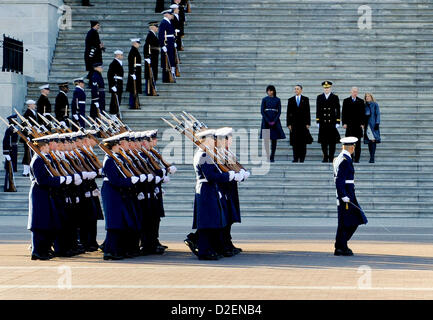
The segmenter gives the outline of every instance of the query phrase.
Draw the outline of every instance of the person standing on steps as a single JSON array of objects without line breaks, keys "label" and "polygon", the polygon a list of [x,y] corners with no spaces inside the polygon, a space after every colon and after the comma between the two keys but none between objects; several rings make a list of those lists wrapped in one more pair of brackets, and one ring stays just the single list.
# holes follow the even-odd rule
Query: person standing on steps
[{"label": "person standing on steps", "polygon": [[299,84],[295,86],[295,95],[288,100],[287,111],[287,126],[290,131],[290,144],[293,148],[293,162],[304,162],[307,150],[306,146],[309,141],[306,140],[309,136],[309,130],[311,123],[310,109],[309,98],[302,95],[303,87]]},{"label": "person standing on steps", "polygon": [[160,46],[162,50],[161,54],[161,58],[162,78],[163,83],[170,83],[170,73],[173,78],[175,83],[175,54],[174,49],[176,44],[175,41],[175,30],[172,21],[174,16],[173,11],[169,9],[162,12],[164,17],[159,25],[158,36]]},{"label": "person standing on steps", "polygon": [[262,120],[260,138],[265,140],[265,148],[269,157],[269,140],[271,140],[271,153],[269,158],[270,162],[274,162],[274,160],[277,144],[277,139],[285,139],[286,137],[281,125],[280,119],[281,111],[281,102],[277,95],[275,87],[273,85],[269,85],[266,89],[267,96],[262,99],[261,108]]},{"label": "person standing on steps", "polygon": [[129,109],[135,109],[135,100],[137,95],[142,93],[142,66],[141,62],[142,58],[139,49],[141,42],[141,38],[130,38],[131,43],[131,47],[130,51],[128,55],[128,78],[126,87],[126,91],[129,92]]},{"label": "person standing on steps", "polygon": [[63,122],[64,126],[69,126],[69,123],[67,119],[69,118],[69,103],[68,99],[67,94],[69,90],[68,82],[63,82],[58,84],[59,86],[59,92],[55,100],[55,117],[59,122]]},{"label": "person standing on steps", "polygon": [[319,129],[318,141],[321,145],[323,157],[322,163],[330,162],[331,164],[334,158],[336,143],[338,143],[340,139],[340,135],[337,128],[340,126],[340,104],[338,96],[331,92],[333,83],[330,81],[323,81],[322,85],[324,92],[320,95],[317,96],[316,103],[316,122]]},{"label": "person standing on steps", "polygon": [[[342,119],[343,128],[346,129],[345,137],[352,136],[356,137],[360,142],[363,135],[363,132],[365,117],[364,113],[365,109],[364,101],[358,97],[358,87],[352,87],[351,92],[351,96],[345,99],[344,98],[342,109]],[[361,153],[361,143],[357,143],[355,148],[354,157],[354,162],[358,164],[360,159]]]},{"label": "person standing on steps", "polygon": [[[36,109],[37,113],[41,114],[44,116],[46,116],[51,113],[51,104],[48,98],[48,96],[50,92],[50,88],[49,84],[45,84],[39,87],[41,94],[39,98],[36,103],[37,108]],[[42,119],[38,119],[38,123],[41,124],[45,124],[43,120]]]},{"label": "person standing on steps", "polygon": [[355,192],[354,177],[355,172],[352,159],[352,155],[355,149],[355,145],[359,140],[355,137],[346,137],[341,139],[341,143],[343,144],[342,151],[337,158],[333,160],[334,179],[336,187],[336,191],[338,215],[338,225],[337,229],[334,256],[352,256],[353,254],[352,250],[348,247],[347,243],[351,238],[359,225],[368,223],[368,221],[356,198]]},{"label": "person standing on steps", "polygon": [[371,93],[365,93],[365,108],[366,124],[366,128],[364,134],[364,143],[368,145],[370,154],[370,158],[369,163],[374,163],[375,159],[376,145],[381,142],[380,131],[379,127],[380,123],[380,111],[379,106]]},{"label": "person standing on steps", "polygon": [[145,87],[146,95],[152,95],[151,85],[150,81],[151,75],[149,71],[149,65],[152,71],[153,79],[155,86],[155,92],[156,90],[156,82],[158,78],[158,65],[160,49],[159,45],[158,34],[158,26],[159,26],[157,21],[152,21],[148,23],[149,27],[149,31],[146,38],[145,43],[143,47],[143,54],[145,62],[145,73],[144,71],[145,79]]},{"label": "person standing on steps", "polygon": [[119,110],[121,103],[122,99],[123,87],[123,78],[124,74],[123,63],[123,51],[117,50],[113,52],[115,56],[109,67],[107,73],[109,91],[111,94],[109,113],[115,115],[119,116],[120,111]]},{"label": "person standing on steps", "polygon": [[103,63],[102,56],[102,51],[106,51],[104,45],[100,40],[98,31],[100,30],[100,22],[93,20],[90,22],[91,28],[88,32],[85,39],[85,48],[84,57],[86,69],[89,73],[88,72],[87,78],[90,82],[92,77],[91,77],[94,70],[92,66],[96,63]]},{"label": "person standing on steps", "polygon": [[[79,116],[81,115],[85,118],[86,98],[86,94],[84,90],[85,85],[83,78],[77,78],[73,80],[75,87],[71,103],[71,112],[73,121],[78,125],[83,128],[85,128],[85,121]],[[76,131],[75,126],[71,130]]]},{"label": "person standing on steps", "polygon": [[94,119],[98,118],[99,113],[105,110],[105,84],[102,75],[103,70],[102,63],[95,63],[93,66],[94,69],[90,83],[92,101],[91,99],[90,116]]}]

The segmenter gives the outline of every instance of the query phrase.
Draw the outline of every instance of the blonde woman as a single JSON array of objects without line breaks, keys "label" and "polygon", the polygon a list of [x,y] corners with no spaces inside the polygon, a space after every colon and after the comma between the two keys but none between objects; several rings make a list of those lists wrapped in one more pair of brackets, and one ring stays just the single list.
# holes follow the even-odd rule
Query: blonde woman
[{"label": "blonde woman", "polygon": [[371,93],[365,93],[365,109],[366,123],[364,135],[364,143],[368,144],[370,155],[370,159],[369,163],[375,163],[375,158],[376,144],[381,142],[379,126],[380,124],[380,111],[379,106]]}]

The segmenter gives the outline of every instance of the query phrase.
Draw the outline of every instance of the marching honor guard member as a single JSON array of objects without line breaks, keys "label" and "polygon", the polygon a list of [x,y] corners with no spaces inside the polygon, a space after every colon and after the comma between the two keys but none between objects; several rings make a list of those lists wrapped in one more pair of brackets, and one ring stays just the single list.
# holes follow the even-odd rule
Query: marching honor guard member
[{"label": "marching honor guard member", "polygon": [[71,103],[71,110],[73,121],[77,124],[82,128],[84,128],[85,124],[84,120],[80,117],[80,115],[84,117],[85,117],[86,95],[84,88],[85,86],[83,78],[77,78],[73,80],[75,87]]},{"label": "marching honor guard member", "polygon": [[172,24],[172,20],[174,16],[173,11],[170,9],[162,12],[164,16],[159,26],[158,37],[159,41],[159,45],[162,49],[161,58],[161,64],[163,79],[163,83],[171,83],[175,82],[175,54],[174,50],[175,46],[175,30]]},{"label": "marching honor guard member", "polygon": [[[48,98],[49,92],[50,94],[50,89],[49,84],[46,84],[39,87],[41,94],[37,102],[36,103],[37,107],[36,111],[44,116],[46,116],[51,113],[51,104]],[[44,124],[43,120],[42,119],[38,119],[38,123],[40,124]]]},{"label": "marching honor guard member", "polygon": [[[159,54],[160,50],[158,36],[158,24],[155,20],[149,23],[149,31],[147,35],[143,49],[143,53],[145,64],[145,85],[146,95],[150,96],[153,95],[152,88],[152,84],[156,92],[156,82],[158,78],[158,68]],[[149,82],[153,80],[153,83]],[[150,70],[148,69],[150,65]]]},{"label": "marching honor guard member", "polygon": [[355,149],[355,145],[358,141],[358,138],[354,137],[346,137],[341,139],[341,143],[343,144],[342,151],[337,158],[334,159],[333,163],[337,202],[338,214],[338,226],[337,230],[334,255],[339,256],[352,256],[353,254],[352,250],[347,245],[347,243],[351,238],[359,225],[368,223],[368,221],[356,198],[355,192],[354,175],[355,172],[352,160],[352,155]]},{"label": "marching honor guard member", "polygon": [[337,128],[340,126],[340,104],[338,96],[331,92],[331,90],[333,83],[330,81],[323,81],[322,85],[324,92],[323,94],[317,96],[316,103],[316,122],[319,129],[318,141],[321,145],[323,156],[322,162],[332,162],[334,158],[336,142],[337,144],[341,138]]},{"label": "marching honor guard member", "polygon": [[[193,229],[197,229],[197,255],[200,260],[218,260],[223,247],[222,235],[222,231],[228,224],[227,217],[228,213],[224,211],[227,207],[223,195],[223,191],[220,189],[219,184],[231,181],[235,178],[235,171],[222,172],[217,166],[209,155],[201,149],[198,149],[194,157],[194,167],[197,179],[194,206],[194,210]],[[214,150],[215,141],[214,140],[215,130],[208,129],[198,133],[196,135],[202,145],[209,148],[210,150]]]},{"label": "marching honor guard member", "polygon": [[173,4],[169,7],[173,10],[173,16],[172,23],[175,30],[175,42],[176,44],[175,49],[176,47],[178,51],[183,51],[182,39],[184,27],[183,28],[184,19],[182,22],[180,15],[180,9],[178,4]]},{"label": "marching honor guard member", "polygon": [[140,53],[138,49],[139,49],[141,42],[141,38],[132,38],[130,40],[132,44],[130,51],[128,55],[128,78],[127,82],[126,91],[130,93],[129,96],[129,109],[138,109],[136,107],[138,95],[142,93],[142,71],[141,62],[142,58]]},{"label": "marching honor guard member", "polygon": [[69,124],[67,120],[69,117],[69,104],[67,94],[69,91],[68,82],[63,82],[58,84],[59,86],[59,92],[55,100],[55,115],[56,119],[60,122],[64,122],[64,126],[68,126]]},{"label": "marching honor guard member", "polygon": [[[32,157],[30,149],[27,144],[27,142],[21,139],[20,140],[24,145],[24,153],[22,162],[23,166],[23,171],[22,175],[25,176],[29,176],[30,170],[30,164]],[[23,116],[24,118],[28,119],[32,118],[33,120],[38,121],[38,116],[36,110],[36,102],[30,99],[26,101],[26,103],[28,107]],[[27,140],[30,141],[30,137],[29,137],[27,132],[24,132],[25,135],[27,135]]]},{"label": "marching honor guard member", "polygon": [[33,144],[39,149],[41,156],[35,153],[31,162],[31,184],[29,198],[29,207],[28,228],[32,233],[32,260],[46,260],[50,259],[49,252],[54,241],[56,234],[61,228],[61,222],[55,199],[52,196],[52,192],[59,188],[63,184],[69,185],[73,179],[71,176],[55,176],[46,165],[51,163],[49,157],[49,137],[46,136],[33,139]]},{"label": "marching honor guard member", "polygon": [[102,68],[102,63],[95,63],[93,66],[94,70],[91,80],[90,84],[92,100],[90,110],[90,118],[96,119],[99,113],[105,110],[105,85],[104,80],[102,76],[103,66]]},{"label": "marching honor guard member", "polygon": [[87,78],[91,81],[91,76],[94,70],[92,66],[96,63],[103,63],[102,56],[102,51],[105,51],[105,48],[103,44],[100,40],[98,31],[100,30],[100,22],[91,20],[90,22],[91,28],[88,32],[86,36],[85,43],[85,47],[84,58],[86,67],[86,71],[89,71]]},{"label": "marching honor guard member", "polygon": [[[365,109],[364,100],[358,97],[358,87],[352,87],[351,92],[351,96],[345,99],[344,98],[342,109],[342,120],[343,128],[346,129],[345,136],[347,137],[351,136],[356,137],[360,141],[363,135],[363,131],[365,119]],[[357,163],[359,162],[361,154],[361,143],[357,143],[355,149],[354,158],[354,162]]]},{"label": "marching honor guard member", "polygon": [[115,57],[109,66],[108,70],[107,75],[109,90],[111,94],[110,106],[109,113],[115,115],[119,116],[119,111],[121,103],[123,90],[123,78],[124,74],[123,65],[123,51],[117,49],[114,53]]}]

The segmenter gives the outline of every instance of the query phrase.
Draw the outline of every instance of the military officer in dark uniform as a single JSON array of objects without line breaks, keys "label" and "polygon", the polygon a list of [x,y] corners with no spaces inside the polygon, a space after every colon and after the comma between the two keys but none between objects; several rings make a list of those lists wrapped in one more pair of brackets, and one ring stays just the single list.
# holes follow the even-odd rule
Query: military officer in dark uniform
[{"label": "military officer in dark uniform", "polygon": [[[49,84],[46,84],[39,87],[41,94],[39,98],[36,103],[37,107],[36,111],[41,114],[45,116],[46,116],[51,113],[51,104],[48,98],[49,92],[50,94],[50,89]],[[44,124],[43,120],[39,118],[38,123],[40,124]]]},{"label": "military officer in dark uniform", "polygon": [[316,121],[319,131],[318,141],[321,145],[323,156],[322,162],[332,162],[335,154],[335,145],[340,139],[338,128],[340,125],[340,104],[338,96],[331,92],[332,85],[332,81],[325,81],[321,83],[325,93],[317,96],[316,105]]},{"label": "military officer in dark uniform", "polygon": [[98,118],[98,113],[105,111],[105,84],[102,75],[103,68],[102,67],[102,63],[96,63],[92,66],[94,67],[94,72],[92,73],[92,77],[90,82],[91,94],[92,97],[90,111],[90,116],[94,119]]},{"label": "military officer in dark uniform", "polygon": [[[8,127],[5,132],[3,140],[3,147],[4,165],[5,173],[4,192],[17,192],[16,188],[14,184],[14,172],[17,172],[17,149],[18,135],[13,127]],[[9,124],[12,124],[11,118],[12,119],[18,118],[16,114],[15,114],[8,117]]]},{"label": "military officer in dark uniform", "polygon": [[355,192],[354,177],[355,172],[352,160],[352,155],[355,149],[355,145],[359,140],[355,137],[346,137],[340,140],[343,145],[343,150],[336,159],[335,157],[333,164],[335,184],[336,184],[336,192],[338,211],[338,226],[337,230],[334,254],[338,256],[352,256],[353,254],[352,250],[347,246],[347,242],[349,241],[359,225],[368,223],[368,221],[356,198]]},{"label": "military officer in dark uniform", "polygon": [[152,95],[152,93],[149,81],[150,79],[149,65],[150,65],[152,72],[154,83],[156,87],[156,83],[158,76],[158,62],[160,49],[159,44],[158,35],[157,37],[158,29],[158,24],[155,20],[151,22],[149,22],[149,31],[147,35],[143,49],[143,53],[145,64],[145,85],[146,95]]},{"label": "military officer in dark uniform", "polygon": [[81,114],[84,118],[85,117],[86,95],[84,88],[85,86],[83,78],[77,78],[73,80],[75,85],[75,87],[71,103],[71,108],[72,118],[74,122],[78,125],[83,128],[85,127],[85,123],[84,121],[80,116]]},{"label": "military officer in dark uniform", "polygon": [[[360,141],[363,135],[363,131],[365,119],[365,109],[364,100],[358,97],[358,88],[354,86],[351,90],[351,96],[345,99],[344,98],[342,109],[342,121],[343,127],[346,131],[345,136],[348,137],[350,136],[355,137]],[[354,158],[354,163],[359,163],[360,158],[361,154],[361,143],[356,143],[355,147]]]},{"label": "military officer in dark uniform", "polygon": [[69,103],[68,99],[67,94],[69,91],[68,82],[62,82],[64,83],[59,83],[59,92],[55,100],[55,115],[56,119],[60,122],[64,122],[65,126],[69,124],[67,120],[69,117]]},{"label": "military officer in dark uniform", "polygon": [[[175,55],[174,51],[175,45],[175,30],[172,23],[173,16],[173,11],[170,9],[162,12],[164,16],[159,26],[158,37],[159,41],[159,45],[162,49],[161,58],[161,64],[163,79],[163,83],[169,83],[169,71],[175,79]],[[168,57],[168,68],[166,65],[166,57]]]},{"label": "military officer in dark uniform", "polygon": [[[141,42],[141,38],[132,38],[131,41],[132,45],[130,51],[128,55],[128,78],[127,82],[126,91],[130,93],[129,96],[129,108],[133,109],[135,105],[135,92],[136,90],[137,95],[142,93],[142,69],[141,62],[142,58],[140,53],[138,49],[139,49]],[[134,80],[135,81],[135,91],[134,89]]]},{"label": "military officer in dark uniform", "polygon": [[[17,149],[18,135],[14,130],[12,127],[8,127],[5,132],[3,140],[3,154],[5,157],[7,161],[11,161],[13,170],[13,172],[17,172],[17,161],[18,151]],[[18,115],[14,114],[6,118],[10,124],[13,124],[12,119],[16,119]]]},{"label": "military officer in dark uniform", "polygon": [[180,9],[178,4],[173,4],[169,7],[173,10],[173,16],[172,23],[175,30],[175,37],[176,49],[179,51],[183,51],[182,39],[184,27],[183,26],[184,22],[181,18],[180,13]]},{"label": "military officer in dark uniform", "polygon": [[100,28],[100,23],[97,21],[90,21],[91,28],[88,32],[86,36],[85,43],[85,47],[84,58],[86,67],[86,71],[89,71],[87,78],[91,81],[91,75],[93,72],[93,65],[96,63],[103,63],[102,56],[102,51],[106,51],[104,45],[100,40],[98,31]]},{"label": "military officer in dark uniform", "polygon": [[311,124],[310,107],[309,98],[302,95],[303,87],[299,84],[295,86],[295,95],[288,100],[287,111],[287,126],[290,131],[290,144],[293,148],[293,162],[304,162],[306,154],[307,136]]},{"label": "military officer in dark uniform", "polygon": [[109,90],[111,94],[110,108],[109,113],[119,116],[119,110],[122,98],[123,88],[123,78],[124,74],[123,65],[123,51],[119,50],[114,51],[115,57],[109,66],[108,70],[107,75]]},{"label": "military officer in dark uniform", "polygon": [[[27,144],[26,142],[21,139],[20,140],[24,145],[24,153],[22,162],[23,166],[23,171],[22,175],[25,176],[29,176],[30,170],[30,164],[32,157],[30,149]],[[27,119],[31,118],[36,121],[38,121],[38,116],[36,110],[36,102],[30,99],[26,101],[26,103],[28,107],[23,116],[23,117]],[[26,132],[23,133],[27,135],[27,140],[30,141],[30,138]]]}]

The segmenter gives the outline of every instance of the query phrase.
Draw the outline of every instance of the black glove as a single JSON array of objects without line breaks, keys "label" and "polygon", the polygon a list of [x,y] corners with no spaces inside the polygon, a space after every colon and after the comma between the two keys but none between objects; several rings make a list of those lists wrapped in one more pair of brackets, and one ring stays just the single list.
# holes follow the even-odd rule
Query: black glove
[{"label": "black glove", "polygon": [[379,124],[375,124],[374,130],[379,130]]}]

